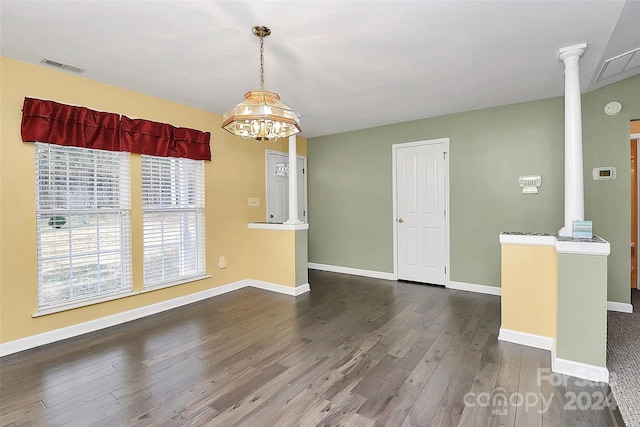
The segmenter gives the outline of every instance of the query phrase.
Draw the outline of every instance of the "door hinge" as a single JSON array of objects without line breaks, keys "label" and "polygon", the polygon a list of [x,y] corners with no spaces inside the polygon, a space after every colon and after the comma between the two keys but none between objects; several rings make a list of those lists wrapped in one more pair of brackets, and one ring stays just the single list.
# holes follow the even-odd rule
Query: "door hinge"
[{"label": "door hinge", "polygon": [[443,152],[443,157],[446,161],[447,152]]},{"label": "door hinge", "polygon": [[446,265],[444,268],[444,273],[446,276],[447,270]]},{"label": "door hinge", "polygon": [[446,208],[444,211],[444,217],[448,216],[447,215]]}]

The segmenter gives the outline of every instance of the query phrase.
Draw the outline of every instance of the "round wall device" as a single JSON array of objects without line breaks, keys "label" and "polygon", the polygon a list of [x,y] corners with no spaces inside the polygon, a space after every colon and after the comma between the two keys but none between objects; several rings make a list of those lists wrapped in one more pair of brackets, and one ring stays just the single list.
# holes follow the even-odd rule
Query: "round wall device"
[{"label": "round wall device", "polygon": [[604,110],[606,114],[611,115],[615,115],[619,113],[622,109],[622,105],[620,102],[612,101],[614,102],[610,102],[605,106]]}]

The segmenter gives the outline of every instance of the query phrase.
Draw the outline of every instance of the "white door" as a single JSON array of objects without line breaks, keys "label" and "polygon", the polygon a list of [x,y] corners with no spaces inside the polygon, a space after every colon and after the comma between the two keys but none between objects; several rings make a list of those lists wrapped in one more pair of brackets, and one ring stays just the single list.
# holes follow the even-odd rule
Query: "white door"
[{"label": "white door", "polygon": [[[289,203],[288,191],[289,185],[289,159],[288,154],[269,150],[267,149],[266,158],[267,206],[267,222],[278,223],[283,223],[288,219],[289,213],[288,209]],[[305,174],[305,158],[301,156],[297,156],[297,166],[298,178],[297,182],[298,200],[298,219],[306,223]]]},{"label": "white door", "polygon": [[447,223],[446,217],[448,182],[446,153],[448,149],[448,139],[442,139],[417,143],[394,145],[396,178],[397,274],[399,279],[442,285],[447,285],[448,242]]}]

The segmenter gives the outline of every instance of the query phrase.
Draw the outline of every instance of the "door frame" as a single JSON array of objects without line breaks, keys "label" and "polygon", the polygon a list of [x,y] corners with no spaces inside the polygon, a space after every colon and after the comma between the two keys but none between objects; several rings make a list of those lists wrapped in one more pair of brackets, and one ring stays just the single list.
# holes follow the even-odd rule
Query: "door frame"
[{"label": "door frame", "polygon": [[[285,155],[288,159],[288,153],[270,149],[265,149],[265,159],[264,163],[265,167],[265,221],[268,222],[269,216],[269,202],[268,185],[269,173],[267,165],[268,165],[269,154]],[[299,220],[308,223],[308,207],[307,164],[307,157],[299,154],[297,154],[297,160],[303,160],[303,171],[298,171],[298,173],[303,173],[304,199],[303,201],[304,205],[304,211],[305,213],[304,218],[299,218]]]},{"label": "door frame", "polygon": [[449,149],[449,137],[405,143],[392,144],[392,190],[393,212],[392,222],[393,236],[393,258],[394,270],[393,272],[394,280],[398,280],[398,217],[397,194],[397,151],[403,148],[439,144],[444,144],[444,164],[445,210],[446,214],[445,219],[445,266],[446,270],[445,277],[445,288],[448,288],[450,284],[450,217],[449,196],[450,192],[449,165],[450,154]]},{"label": "door frame", "polygon": [[[636,188],[637,192],[636,197],[636,210],[637,216],[635,219],[638,225],[637,227],[636,244],[636,273],[638,278],[636,284],[636,289],[640,289],[640,255],[638,252],[639,249],[638,244],[640,244],[640,170],[638,169],[640,164],[638,157],[640,154],[640,133],[636,133],[634,134],[630,134],[630,142],[636,145],[637,149],[636,162]],[[633,194],[632,197],[633,200]]]}]

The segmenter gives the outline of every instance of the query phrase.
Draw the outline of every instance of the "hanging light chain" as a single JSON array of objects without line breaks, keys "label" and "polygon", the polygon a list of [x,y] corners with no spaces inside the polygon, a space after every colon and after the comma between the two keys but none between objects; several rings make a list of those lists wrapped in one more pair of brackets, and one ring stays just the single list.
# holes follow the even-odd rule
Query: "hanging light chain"
[{"label": "hanging light chain", "polygon": [[260,65],[261,89],[264,90],[264,36],[260,36]]},{"label": "hanging light chain", "polygon": [[264,26],[255,26],[251,29],[254,35],[260,38],[260,69],[261,85],[261,89],[264,90],[264,37],[270,36],[271,31],[268,27]]}]

